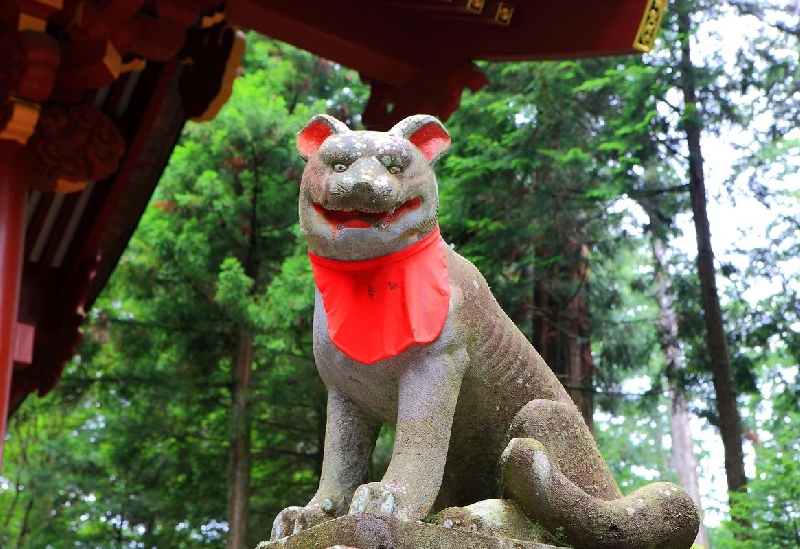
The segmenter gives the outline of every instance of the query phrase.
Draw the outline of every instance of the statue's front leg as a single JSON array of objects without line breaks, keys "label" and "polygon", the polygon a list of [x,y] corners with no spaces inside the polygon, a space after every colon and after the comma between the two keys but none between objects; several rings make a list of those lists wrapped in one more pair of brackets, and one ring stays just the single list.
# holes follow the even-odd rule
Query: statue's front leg
[{"label": "statue's front leg", "polygon": [[295,506],[289,507],[280,512],[273,524],[271,539],[277,540],[343,514],[347,513],[347,506],[355,490],[367,477],[371,461],[371,456],[380,426],[379,422],[366,416],[358,405],[335,389],[329,389],[325,443],[322,469],[319,487],[313,498],[303,507]]},{"label": "statue's front leg", "polygon": [[450,439],[451,429],[464,366],[467,362],[464,357],[457,358],[457,353],[430,357],[405,369],[400,378],[397,425],[393,454],[388,469],[382,480],[360,486],[356,491],[350,507],[350,513],[364,512],[389,515],[404,520],[419,520],[425,517],[432,507],[441,486]]}]

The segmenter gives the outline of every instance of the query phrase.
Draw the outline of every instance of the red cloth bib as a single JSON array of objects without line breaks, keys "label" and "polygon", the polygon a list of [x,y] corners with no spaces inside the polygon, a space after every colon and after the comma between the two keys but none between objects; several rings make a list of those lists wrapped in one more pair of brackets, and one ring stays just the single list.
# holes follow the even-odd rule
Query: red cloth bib
[{"label": "red cloth bib", "polygon": [[323,258],[309,251],[315,282],[321,293],[327,318],[329,335],[334,343],[345,355],[363,364],[369,364],[397,355],[414,343],[427,344],[437,339],[443,328],[449,308],[450,288],[444,245],[438,226],[431,233],[415,244],[392,254],[363,261],[346,261]]}]

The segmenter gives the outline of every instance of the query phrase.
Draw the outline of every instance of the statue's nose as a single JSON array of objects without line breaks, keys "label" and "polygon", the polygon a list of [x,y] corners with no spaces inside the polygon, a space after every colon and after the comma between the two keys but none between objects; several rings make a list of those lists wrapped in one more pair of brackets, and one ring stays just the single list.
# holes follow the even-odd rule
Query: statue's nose
[{"label": "statue's nose", "polygon": [[365,197],[371,195],[374,191],[373,186],[371,182],[362,180],[354,182],[351,188],[351,193],[357,196],[363,196]]},{"label": "statue's nose", "polygon": [[397,198],[399,191],[397,183],[387,174],[385,169],[376,160],[364,158],[356,162],[349,170],[349,183],[347,193],[349,200],[371,207],[390,207]]}]

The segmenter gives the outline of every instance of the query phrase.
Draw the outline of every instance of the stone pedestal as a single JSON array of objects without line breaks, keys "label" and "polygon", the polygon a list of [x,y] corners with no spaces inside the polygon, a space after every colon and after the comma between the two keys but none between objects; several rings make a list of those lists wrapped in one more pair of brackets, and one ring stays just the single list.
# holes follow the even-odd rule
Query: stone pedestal
[{"label": "stone pedestal", "polygon": [[480,533],[448,528],[427,523],[401,521],[388,517],[365,514],[343,516],[275,542],[262,542],[255,549],[329,549],[337,546],[342,549],[516,549],[558,549],[554,546],[540,543],[488,536]]}]

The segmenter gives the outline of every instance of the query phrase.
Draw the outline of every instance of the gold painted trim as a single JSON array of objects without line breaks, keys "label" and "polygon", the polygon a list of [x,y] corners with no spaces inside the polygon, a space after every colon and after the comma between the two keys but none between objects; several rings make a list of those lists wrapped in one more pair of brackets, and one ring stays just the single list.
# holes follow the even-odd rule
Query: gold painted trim
[{"label": "gold painted trim", "polygon": [[37,0],[38,2],[39,3],[56,9],[57,10],[62,10],[63,8],[63,0]]},{"label": "gold painted trim", "polygon": [[46,28],[46,21],[37,17],[24,13],[20,13],[19,15],[17,27],[19,31],[24,32],[24,31],[45,32]]},{"label": "gold painted trim", "polygon": [[497,6],[496,11],[494,17],[494,21],[500,25],[509,26],[513,17],[514,11],[514,6],[508,3],[504,2],[500,2]]},{"label": "gold painted trim", "polygon": [[204,28],[209,28],[223,21],[226,16],[226,11],[222,10],[211,15],[203,16],[200,21],[200,27],[206,29]]},{"label": "gold painted trim", "polygon": [[465,9],[470,12],[478,14],[481,14],[485,6],[485,0],[466,0]]},{"label": "gold painted trim", "polygon": [[[18,19],[17,27],[19,31],[26,31],[45,32],[46,30],[47,20],[41,18],[29,13],[20,12]],[[41,5],[51,7],[55,13],[63,9],[63,0],[35,0],[36,3]]]},{"label": "gold painted trim", "polygon": [[122,63],[122,58],[120,54],[112,43],[111,41],[107,41],[105,54],[103,59],[103,63],[115,80],[118,78],[121,71]]},{"label": "gold painted trim", "polygon": [[40,107],[38,104],[28,102],[13,97],[8,100],[11,105],[12,111],[11,115],[6,126],[0,130],[0,139],[14,140],[22,145],[26,144],[28,140],[34,132],[39,119]]},{"label": "gold painted trim", "polygon": [[640,52],[646,53],[652,50],[669,0],[649,0],[648,5],[638,30],[632,48]]},{"label": "gold painted trim", "polygon": [[120,73],[135,72],[140,72],[146,68],[147,64],[147,60],[143,58],[136,57],[127,62],[123,62],[120,67]]},{"label": "gold painted trim", "polygon": [[59,178],[55,184],[55,188],[51,191],[60,194],[69,194],[77,192],[83,191],[88,183],[88,181],[73,182],[65,179]]}]

